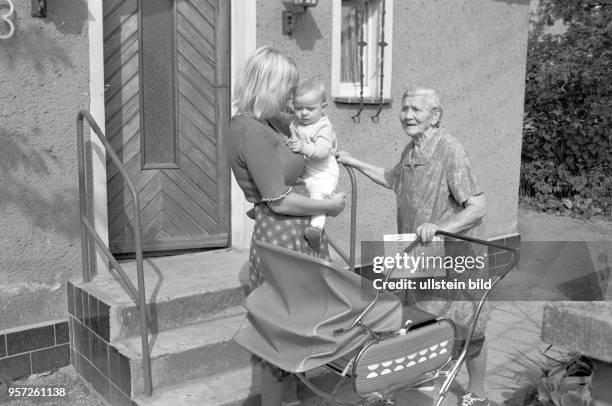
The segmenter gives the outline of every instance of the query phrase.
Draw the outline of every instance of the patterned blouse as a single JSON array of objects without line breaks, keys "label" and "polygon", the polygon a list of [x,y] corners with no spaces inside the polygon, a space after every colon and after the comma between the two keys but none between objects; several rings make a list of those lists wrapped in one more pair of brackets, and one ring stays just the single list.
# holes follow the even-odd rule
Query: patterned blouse
[{"label": "patterned blouse", "polygon": [[288,131],[288,123],[284,129],[283,122],[272,120],[258,121],[253,118],[237,115],[230,120],[229,133],[230,158],[232,170],[238,183],[245,195],[246,200],[253,203],[268,201],[279,200],[288,194],[304,170],[304,159],[301,154],[293,153],[285,143],[285,136]]},{"label": "patterned blouse", "polygon": [[[483,191],[475,176],[466,152],[458,140],[441,129],[416,153],[413,142],[409,142],[402,154],[400,160],[394,168],[385,172],[385,177],[396,193],[398,233],[414,233],[419,225],[426,223],[439,224],[464,209],[464,204],[469,197],[482,195]],[[450,317],[457,324],[459,336],[466,333],[465,329],[475,309],[475,302],[482,296],[482,291],[456,290],[438,291],[415,291],[413,298],[422,309],[438,315]],[[483,257],[485,265],[484,269],[474,269],[459,274],[447,269],[447,280],[467,281],[469,279],[488,278],[488,260],[486,247],[478,244],[452,242],[449,238],[445,237],[445,255]],[[478,220],[476,224],[461,234],[481,239],[485,237],[485,230],[482,220]],[[485,306],[476,328],[476,333],[483,333],[490,311],[489,306]]]},{"label": "patterned blouse", "polygon": [[[467,154],[459,141],[441,129],[436,134],[416,155],[413,142],[409,142],[404,150],[399,161],[392,170],[385,173],[385,177],[396,193],[398,233],[405,233],[415,232],[416,228],[423,223],[431,223],[438,224],[464,209],[464,204],[469,197],[479,195],[483,192],[473,173]],[[483,235],[478,224],[465,234],[474,236]]]}]

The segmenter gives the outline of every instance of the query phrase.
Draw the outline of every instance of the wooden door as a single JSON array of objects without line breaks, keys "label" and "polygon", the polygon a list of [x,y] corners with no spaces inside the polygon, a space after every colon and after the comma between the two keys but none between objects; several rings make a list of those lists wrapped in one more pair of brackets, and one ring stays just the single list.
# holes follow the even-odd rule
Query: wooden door
[{"label": "wooden door", "polygon": [[[121,159],[137,189],[141,208],[141,223],[144,251],[157,251],[227,246],[230,226],[229,197],[230,173],[224,146],[224,134],[229,121],[230,107],[229,87],[230,13],[228,0],[104,0],[104,50],[106,135]],[[115,253],[134,252],[133,225],[134,214],[132,198],[115,165],[107,161],[107,181],[110,249]]]}]

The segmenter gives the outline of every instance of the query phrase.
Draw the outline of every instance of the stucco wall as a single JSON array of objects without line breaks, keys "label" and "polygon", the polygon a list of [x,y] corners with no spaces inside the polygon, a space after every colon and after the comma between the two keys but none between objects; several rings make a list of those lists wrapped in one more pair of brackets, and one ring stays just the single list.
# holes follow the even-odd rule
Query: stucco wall
[{"label": "stucco wall", "polygon": [[14,0],[15,6],[15,33],[12,38],[0,41],[0,181],[0,310],[0,330],[48,320],[64,318],[66,314],[65,280],[80,273],[80,244],[78,222],[78,199],[75,118],[77,110],[88,107],[89,78],[88,73],[87,7],[85,0],[55,0],[48,2],[48,18],[30,18],[30,1]]},{"label": "stucco wall", "polygon": [[[485,190],[489,209],[486,221],[489,237],[496,237],[516,232],[520,154],[529,5],[529,0],[457,0],[441,2],[409,0],[394,0],[393,17],[392,103],[381,113],[379,125],[369,119],[377,109],[372,107],[363,112],[360,124],[353,124],[350,117],[357,111],[358,106],[330,102],[327,112],[337,131],[340,147],[375,164],[388,167],[396,163],[407,140],[398,120],[401,95],[408,86],[416,84],[439,89],[444,107],[443,125],[462,142],[468,151],[477,175]],[[297,23],[293,36],[282,36],[281,31],[281,12],[278,2],[257,0],[257,46],[270,45],[282,50],[297,62],[302,77],[318,77],[330,89],[331,63],[332,0],[322,1]],[[380,239],[382,234],[395,232],[395,202],[393,193],[376,186],[359,175],[358,240]],[[349,214],[345,213],[341,218],[329,222],[329,231],[346,241]],[[348,183],[345,178],[338,189],[348,191]]]}]

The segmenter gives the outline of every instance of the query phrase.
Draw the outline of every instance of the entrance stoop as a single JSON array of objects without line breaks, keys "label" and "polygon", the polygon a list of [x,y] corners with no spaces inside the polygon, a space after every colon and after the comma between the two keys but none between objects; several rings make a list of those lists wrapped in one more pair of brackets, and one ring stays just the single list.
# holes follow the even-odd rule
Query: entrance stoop
[{"label": "entrance stoop", "polygon": [[[144,260],[145,283],[151,318],[149,322],[149,339],[153,385],[153,396],[149,398],[143,396],[142,351],[137,308],[117,279],[108,271],[101,272],[89,284],[74,280],[68,282],[68,296],[71,362],[79,374],[92,385],[97,392],[112,405],[200,405],[221,406],[258,404],[260,398],[258,370],[251,367],[250,354],[231,339],[246,315],[242,305],[244,298],[244,286],[248,281],[248,251],[240,252],[226,249],[166,257],[148,258]],[[136,286],[136,263],[132,260],[120,264]]]}]

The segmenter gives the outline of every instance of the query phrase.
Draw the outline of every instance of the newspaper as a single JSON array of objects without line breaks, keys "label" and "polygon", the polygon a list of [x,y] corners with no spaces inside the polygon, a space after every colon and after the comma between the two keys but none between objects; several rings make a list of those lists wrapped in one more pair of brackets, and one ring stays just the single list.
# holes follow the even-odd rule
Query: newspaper
[{"label": "newspaper", "polygon": [[417,238],[416,234],[411,233],[405,234],[387,234],[383,236],[384,246],[384,259],[378,259],[379,264],[378,269],[383,269],[386,275],[389,270],[394,269],[392,278],[411,278],[442,277],[446,277],[446,270],[444,266],[445,256],[444,239],[440,236],[435,236],[432,242],[426,243],[419,242],[413,248],[406,252],[406,250]]}]

